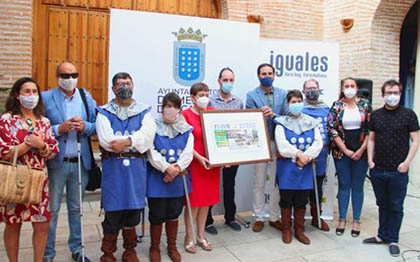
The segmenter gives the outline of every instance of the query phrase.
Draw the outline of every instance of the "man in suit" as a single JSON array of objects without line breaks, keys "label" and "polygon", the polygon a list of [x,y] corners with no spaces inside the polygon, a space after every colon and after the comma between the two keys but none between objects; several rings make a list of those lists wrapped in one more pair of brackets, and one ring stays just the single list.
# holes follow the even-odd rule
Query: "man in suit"
[{"label": "man in suit", "polygon": [[279,190],[275,187],[276,167],[276,148],[274,142],[274,125],[272,121],[276,116],[286,114],[288,110],[286,99],[287,91],[272,86],[275,75],[275,68],[270,64],[265,63],[260,65],[257,70],[257,74],[261,84],[253,90],[247,93],[246,104],[246,109],[262,109],[267,122],[268,131],[269,133],[274,160],[270,163],[262,163],[256,164],[256,174],[253,192],[253,210],[256,220],[252,228],[254,232],[260,232],[264,226],[264,219],[265,189],[266,181],[269,180],[269,188],[267,189],[270,195],[270,205],[269,209],[270,215],[270,220],[269,225],[279,230],[281,230],[279,199]]},{"label": "man in suit", "polygon": [[[58,85],[55,89],[42,92],[42,98],[46,107],[45,116],[50,119],[53,131],[59,142],[59,154],[47,163],[49,178],[49,190],[50,198],[51,220],[48,235],[48,241],[46,250],[44,256],[44,261],[53,261],[56,254],[55,249],[55,244],[57,221],[64,189],[66,187],[66,200],[70,233],[68,244],[73,260],[77,261],[81,261],[81,231],[80,208],[78,177],[77,138],[79,132],[81,147],[81,159],[82,195],[88,182],[88,172],[92,167],[88,138],[95,134],[95,130],[96,112],[95,114],[96,103],[90,94],[84,89],[86,97],[89,113],[89,119],[88,119],[83,101],[79,89],[77,88],[78,73],[76,68],[71,62],[64,62],[57,66],[56,74]],[[85,261],[91,261],[85,257]]]}]

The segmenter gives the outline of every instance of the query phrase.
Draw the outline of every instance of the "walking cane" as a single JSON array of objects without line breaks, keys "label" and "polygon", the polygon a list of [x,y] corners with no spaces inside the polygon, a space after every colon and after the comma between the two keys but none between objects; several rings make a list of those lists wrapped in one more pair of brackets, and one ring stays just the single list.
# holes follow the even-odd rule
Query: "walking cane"
[{"label": "walking cane", "polygon": [[[81,229],[81,255],[82,257],[81,262],[85,262],[84,244],[83,225],[83,211],[82,192],[82,187],[81,168],[81,151],[80,134],[81,133],[77,132],[77,148],[78,168],[78,174],[79,194],[80,215]],[[80,252],[79,255],[78,262],[80,261]]]},{"label": "walking cane", "polygon": [[312,161],[313,176],[314,182],[314,187],[316,203],[316,208],[318,220],[318,227],[321,228],[320,208],[319,201],[318,191],[316,175],[316,170],[315,159],[313,160]]},{"label": "walking cane", "polygon": [[186,198],[188,211],[189,213],[189,217],[191,221],[191,226],[193,234],[193,242],[195,245],[196,241],[196,237],[194,227],[194,223],[192,214],[191,207],[188,190],[186,178],[186,175],[182,175],[183,182],[184,186],[184,190]]}]

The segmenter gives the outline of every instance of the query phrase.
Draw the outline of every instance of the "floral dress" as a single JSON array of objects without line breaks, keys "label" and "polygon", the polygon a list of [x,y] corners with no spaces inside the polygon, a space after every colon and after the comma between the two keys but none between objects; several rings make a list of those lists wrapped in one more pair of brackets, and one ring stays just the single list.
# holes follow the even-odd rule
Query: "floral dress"
[{"label": "floral dress", "polygon": [[[45,222],[50,221],[49,199],[48,188],[48,177],[46,172],[46,177],[44,183],[41,201],[39,204],[25,204],[7,203],[3,201],[0,201],[0,222],[4,221],[7,224],[16,224],[24,222]],[[0,119],[0,156],[1,158],[10,152],[13,146],[16,146],[24,142],[24,140],[28,133],[28,130],[24,121],[19,115],[13,115],[10,113],[4,113]],[[46,171],[46,161],[58,154],[58,143],[55,138],[51,128],[50,122],[47,118],[43,117],[34,123],[34,129],[44,134],[44,141],[48,144],[49,150],[46,156],[41,156],[39,150],[32,149],[18,158],[18,163],[23,164],[29,163],[31,167],[44,169]]]}]

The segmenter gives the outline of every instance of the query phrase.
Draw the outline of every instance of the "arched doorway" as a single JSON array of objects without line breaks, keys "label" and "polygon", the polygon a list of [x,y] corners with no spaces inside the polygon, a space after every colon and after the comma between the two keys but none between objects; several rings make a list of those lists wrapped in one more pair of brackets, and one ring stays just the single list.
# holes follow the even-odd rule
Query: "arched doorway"
[{"label": "arched doorway", "polygon": [[381,99],[380,86],[387,80],[391,78],[398,78],[400,75],[400,43],[401,29],[405,19],[410,10],[417,1],[413,0],[398,1],[392,0],[381,0],[378,4],[372,20],[370,44],[371,56],[370,63],[371,65],[369,69],[371,77],[374,83],[374,98],[373,107],[376,108],[383,105],[383,100]]},{"label": "arched doorway", "polygon": [[418,2],[412,6],[405,19],[401,29],[400,46],[400,72],[399,76],[403,87],[402,103],[407,107],[412,109],[414,100],[414,79],[416,56],[417,52],[418,32]]},{"label": "arched doorway", "polygon": [[79,87],[84,87],[91,93],[100,106],[107,101],[108,85],[109,16],[111,8],[135,10],[215,18],[222,18],[222,9],[226,5],[225,1],[215,0],[182,0],[176,1],[162,0],[54,0],[34,1],[33,53],[32,74],[39,83],[42,90],[52,89],[56,86],[55,71],[58,64],[66,60],[73,62],[77,67],[80,74],[79,79]]}]

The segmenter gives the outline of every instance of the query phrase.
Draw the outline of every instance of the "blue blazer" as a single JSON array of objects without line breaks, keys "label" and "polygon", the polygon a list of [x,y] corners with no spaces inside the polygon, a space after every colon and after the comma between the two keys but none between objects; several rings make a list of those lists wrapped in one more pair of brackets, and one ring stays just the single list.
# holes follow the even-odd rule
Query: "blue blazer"
[{"label": "blue blazer", "polygon": [[[60,168],[63,163],[64,154],[66,146],[67,134],[63,134],[61,135],[57,134],[59,125],[66,121],[66,114],[64,106],[64,97],[58,92],[62,92],[58,86],[54,89],[46,91],[41,93],[44,105],[45,105],[45,116],[50,120],[54,134],[59,143],[59,149],[60,153],[54,158],[48,161],[47,164],[48,168]],[[95,135],[96,131],[96,110],[95,112],[96,102],[85,88],[84,90],[89,110],[89,119],[87,119],[86,111],[82,101],[81,117],[85,122],[85,127],[80,137],[81,147],[81,156],[84,167],[88,170],[90,170],[92,165],[88,141],[88,137]]]},{"label": "blue blazer", "polygon": [[[255,89],[247,93],[246,102],[246,109],[258,109],[268,105],[265,93],[260,87],[256,87]],[[288,107],[286,97],[288,93],[284,90],[279,88],[273,87],[273,93],[274,97],[273,106],[272,110],[275,115],[284,115],[288,113]],[[274,141],[274,124],[271,119],[268,117],[266,117],[269,135],[271,140]]]}]

